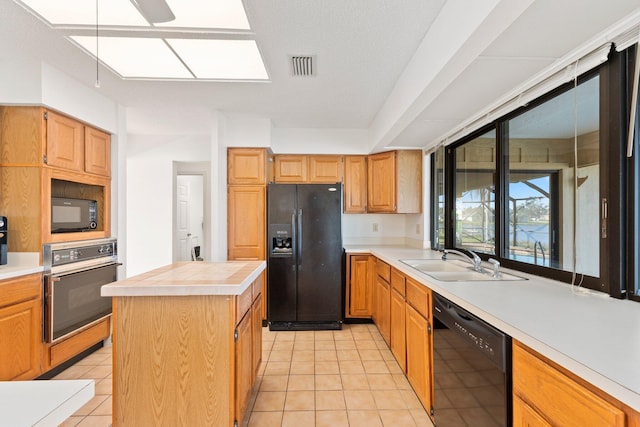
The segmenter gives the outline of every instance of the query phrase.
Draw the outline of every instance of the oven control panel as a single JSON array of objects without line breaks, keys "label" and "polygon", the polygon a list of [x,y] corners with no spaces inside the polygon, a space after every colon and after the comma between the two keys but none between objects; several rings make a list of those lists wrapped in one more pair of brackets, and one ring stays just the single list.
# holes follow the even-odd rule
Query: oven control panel
[{"label": "oven control panel", "polygon": [[93,241],[76,242],[76,245],[67,244],[61,245],[50,245],[50,247],[45,249],[45,254],[49,253],[49,260],[45,259],[51,267],[84,261],[103,258],[107,259],[116,257],[117,253],[117,245],[115,239],[105,239]]}]

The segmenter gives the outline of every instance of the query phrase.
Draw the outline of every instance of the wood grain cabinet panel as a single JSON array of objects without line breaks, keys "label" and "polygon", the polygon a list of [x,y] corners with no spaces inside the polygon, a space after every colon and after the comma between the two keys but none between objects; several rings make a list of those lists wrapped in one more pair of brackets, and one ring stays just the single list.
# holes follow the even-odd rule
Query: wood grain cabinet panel
[{"label": "wood grain cabinet panel", "polygon": [[302,183],[307,182],[307,166],[308,168],[307,156],[299,155],[277,155],[275,158],[274,182],[279,183]]},{"label": "wood grain cabinet panel", "polygon": [[43,335],[42,326],[42,280],[40,274],[36,274],[8,280],[0,281],[0,381],[13,380],[31,380],[42,373],[42,339]]},{"label": "wood grain cabinet panel", "polygon": [[390,347],[393,354],[404,373],[406,373],[406,317],[405,298],[394,289],[391,290],[390,309]]},{"label": "wood grain cabinet panel", "polygon": [[342,158],[341,156],[325,156],[313,155],[308,157],[308,183],[335,183],[342,182],[343,171]]},{"label": "wood grain cabinet panel", "polygon": [[343,195],[344,201],[344,213],[367,213],[367,156],[344,156],[344,179],[343,177],[344,187]]},{"label": "wood grain cabinet panel", "polygon": [[348,271],[347,278],[348,282],[347,286],[346,305],[346,317],[353,318],[370,318],[372,314],[372,308],[373,292],[371,280],[373,272],[371,266],[373,257],[369,255],[349,255],[347,266]]},{"label": "wood grain cabinet panel", "polygon": [[374,322],[377,326],[380,333],[387,345],[390,345],[391,324],[390,323],[390,307],[391,301],[390,286],[379,274],[376,278],[376,286],[375,301],[376,305]]},{"label": "wood grain cabinet panel", "polygon": [[238,422],[240,426],[248,404],[254,377],[252,346],[253,338],[252,330],[253,326],[251,313],[248,311],[236,328],[235,357],[235,418]]},{"label": "wood grain cabinet panel", "polygon": [[227,161],[228,185],[266,185],[267,173],[266,175],[267,150],[264,148],[228,148]]},{"label": "wood grain cabinet panel", "polygon": [[407,361],[406,372],[407,378],[415,391],[417,396],[427,410],[433,407],[432,368],[433,364],[432,341],[430,322],[411,306],[406,303],[406,355]]},{"label": "wood grain cabinet panel", "polygon": [[266,188],[262,186],[228,186],[228,260],[264,260],[266,256]]},{"label": "wood grain cabinet panel", "polygon": [[87,126],[85,129],[85,147],[84,168],[85,172],[91,173],[107,177],[111,176],[111,135]]},{"label": "wood grain cabinet panel", "polygon": [[422,152],[417,150],[402,150],[379,153],[368,156],[367,173],[367,211],[373,213],[420,213],[422,209]]},{"label": "wood grain cabinet panel", "polygon": [[47,128],[46,147],[47,165],[75,171],[84,171],[84,155],[85,151],[84,136],[84,127],[82,123],[70,118],[56,113],[52,111],[47,111],[46,116]]},{"label": "wood grain cabinet panel", "polygon": [[570,427],[595,426],[602,426],[621,427],[626,426],[625,413],[619,405],[611,402],[597,392],[575,380],[534,353],[521,344],[514,342],[513,349],[513,388],[514,402],[517,398],[522,402],[519,407],[514,406],[514,427],[554,425]]}]

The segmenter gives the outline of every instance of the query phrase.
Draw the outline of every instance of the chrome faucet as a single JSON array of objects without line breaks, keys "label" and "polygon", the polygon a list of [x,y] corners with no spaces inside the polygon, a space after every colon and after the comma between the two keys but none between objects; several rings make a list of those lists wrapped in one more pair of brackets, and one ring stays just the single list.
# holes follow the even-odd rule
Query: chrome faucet
[{"label": "chrome faucet", "polygon": [[462,257],[469,262],[473,266],[473,270],[480,272],[485,272],[484,271],[481,265],[482,260],[476,253],[471,250],[466,249],[471,256],[468,255],[460,251],[453,249],[444,249],[443,251],[442,260],[447,260],[447,254],[454,254],[458,255]]},{"label": "chrome faucet", "polygon": [[499,278],[501,277],[500,266],[500,262],[493,258],[489,258],[488,261],[490,263],[493,265],[493,277],[495,278]]}]

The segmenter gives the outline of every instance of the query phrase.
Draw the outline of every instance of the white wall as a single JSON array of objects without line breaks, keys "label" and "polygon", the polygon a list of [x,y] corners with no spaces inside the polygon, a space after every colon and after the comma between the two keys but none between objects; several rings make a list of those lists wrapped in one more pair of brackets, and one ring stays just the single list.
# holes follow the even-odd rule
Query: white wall
[{"label": "white wall", "polygon": [[[126,191],[126,254],[127,276],[131,276],[172,263],[173,162],[206,161],[210,159],[210,144],[208,138],[200,136],[190,137],[166,137],[129,135],[127,143],[126,174],[127,178]],[[212,171],[213,175],[221,171]]]},{"label": "white wall", "polygon": [[367,130],[357,129],[327,129],[273,128],[271,134],[271,148],[275,154],[369,154],[369,135]]}]

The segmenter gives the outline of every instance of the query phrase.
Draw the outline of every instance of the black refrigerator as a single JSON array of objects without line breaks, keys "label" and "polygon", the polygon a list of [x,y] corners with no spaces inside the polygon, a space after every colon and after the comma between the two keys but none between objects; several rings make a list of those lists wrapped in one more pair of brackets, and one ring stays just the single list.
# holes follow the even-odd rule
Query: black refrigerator
[{"label": "black refrigerator", "polygon": [[343,285],[341,220],[342,208],[342,184],[269,184],[268,189],[268,312],[269,330],[300,330],[341,329],[343,317],[342,302]]}]

